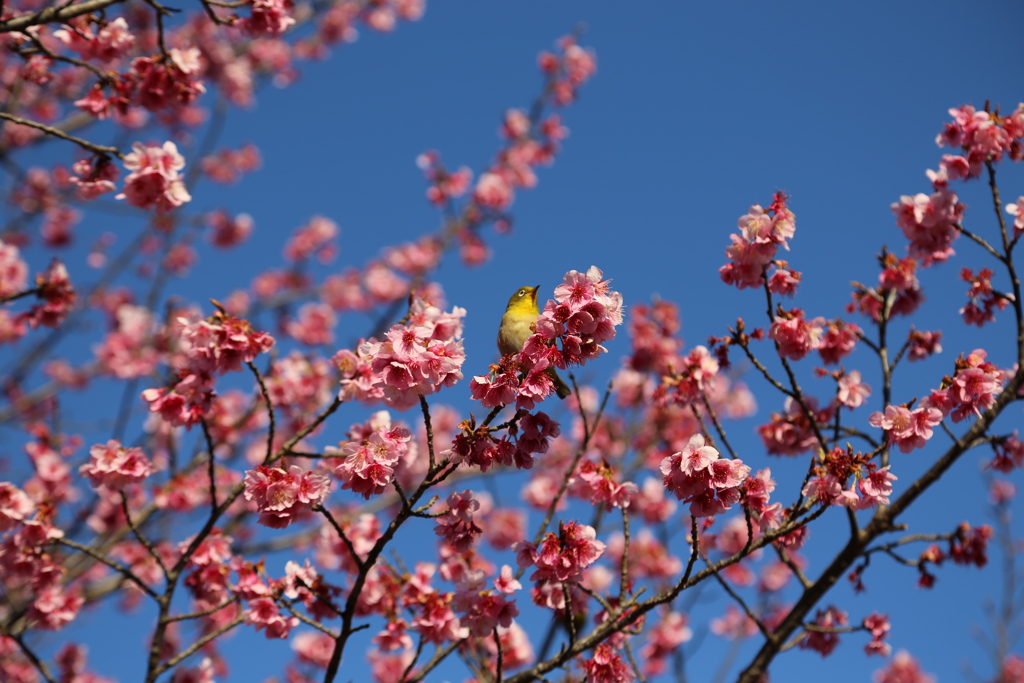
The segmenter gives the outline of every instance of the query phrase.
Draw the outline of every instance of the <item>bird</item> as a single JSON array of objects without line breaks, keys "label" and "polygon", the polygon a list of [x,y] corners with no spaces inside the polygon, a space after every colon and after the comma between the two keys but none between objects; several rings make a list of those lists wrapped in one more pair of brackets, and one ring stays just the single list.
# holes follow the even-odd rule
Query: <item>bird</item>
[{"label": "bird", "polygon": [[[537,301],[538,286],[532,287],[526,286],[520,288],[510,297],[498,330],[497,343],[499,351],[503,356],[518,353],[535,330],[534,326],[539,316]],[[556,394],[561,399],[565,399],[571,392],[570,388],[558,375],[554,367],[548,367],[546,372],[553,382]]]}]

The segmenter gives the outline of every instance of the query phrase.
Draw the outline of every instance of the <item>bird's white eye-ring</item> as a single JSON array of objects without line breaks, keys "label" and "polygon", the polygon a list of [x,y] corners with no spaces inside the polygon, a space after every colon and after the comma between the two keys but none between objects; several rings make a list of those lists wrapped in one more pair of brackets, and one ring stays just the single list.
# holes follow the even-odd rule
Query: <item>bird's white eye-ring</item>
[{"label": "bird's white eye-ring", "polygon": [[522,289],[518,292],[518,296],[521,297],[525,296],[526,292],[526,289]]}]

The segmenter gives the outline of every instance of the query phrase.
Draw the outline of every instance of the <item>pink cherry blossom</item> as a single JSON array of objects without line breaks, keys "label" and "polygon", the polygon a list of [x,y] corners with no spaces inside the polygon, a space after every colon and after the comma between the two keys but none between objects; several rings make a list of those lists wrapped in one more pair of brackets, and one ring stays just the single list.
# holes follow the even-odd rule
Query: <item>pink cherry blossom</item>
[{"label": "pink cherry blossom", "polygon": [[90,452],[91,460],[80,467],[79,472],[90,479],[94,486],[104,486],[113,490],[120,489],[131,483],[137,483],[148,477],[155,470],[140,448],[124,449],[117,440],[111,440],[104,444],[93,446]]},{"label": "pink cherry blossom", "polygon": [[261,514],[260,523],[271,528],[283,528],[298,520],[312,507],[322,504],[331,485],[326,475],[305,471],[297,466],[290,466],[287,471],[281,468],[262,465],[246,473],[244,497],[254,503]]},{"label": "pink cherry blossom", "polygon": [[627,662],[623,660],[622,655],[615,653],[609,644],[601,643],[595,650],[592,658],[581,661],[579,665],[587,674],[586,680],[595,683],[629,683],[635,679],[635,675]]},{"label": "pink cherry blossom", "polygon": [[293,616],[287,617],[282,615],[273,599],[266,597],[262,597],[250,601],[247,609],[243,611],[245,623],[254,626],[257,631],[263,630],[267,639],[282,639],[287,638],[291,630],[300,623],[298,618]]},{"label": "pink cherry blossom", "polygon": [[85,200],[92,200],[105,193],[115,191],[115,182],[121,174],[109,159],[101,158],[94,161],[90,160],[80,160],[71,167],[75,174],[70,180],[76,185],[78,198]]},{"label": "pink cherry blossom", "polygon": [[399,426],[391,427],[390,423],[359,440],[350,441],[341,448],[341,453],[346,459],[334,469],[334,474],[343,481],[342,489],[350,489],[366,498],[382,493],[394,479],[394,468],[402,457],[408,452],[411,436],[406,428]]},{"label": "pink cherry blossom", "polygon": [[955,253],[951,245],[959,234],[953,225],[962,222],[964,205],[958,201],[957,195],[948,189],[940,189],[930,195],[920,193],[915,196],[902,196],[900,202],[892,204],[891,209],[896,215],[896,222],[910,242],[908,254],[926,266],[945,261]]},{"label": "pink cherry blossom", "polygon": [[84,602],[84,598],[75,590],[65,590],[58,586],[53,586],[43,589],[31,604],[25,616],[38,628],[52,631],[61,629],[76,618]]},{"label": "pink cherry blossom", "polygon": [[935,683],[936,678],[922,670],[917,660],[906,651],[902,650],[896,653],[890,662],[885,668],[877,670],[873,675],[873,682],[878,683]]},{"label": "pink cherry blossom", "polygon": [[118,17],[109,23],[104,22],[99,30],[94,35],[86,26],[78,25],[73,28],[61,29],[53,32],[53,36],[62,42],[70,49],[79,53],[82,59],[86,61],[95,60],[104,63],[113,62],[128,53],[135,44],[135,37],[129,32],[128,25],[124,17]]},{"label": "pink cherry blossom", "polygon": [[1012,225],[1013,231],[1013,238],[1017,240],[1024,232],[1024,196],[1019,196],[1015,203],[1009,203],[1005,205],[1005,209],[1006,213],[1014,217],[1014,221]]},{"label": "pink cherry blossom", "polygon": [[580,464],[571,481],[569,490],[572,494],[589,501],[593,505],[604,505],[607,511],[613,507],[624,508],[629,507],[632,497],[636,495],[638,491],[637,486],[630,482],[619,482],[616,474],[606,462],[599,465],[591,460],[585,459]]},{"label": "pink cherry blossom", "polygon": [[859,340],[859,336],[862,332],[861,328],[853,323],[848,323],[838,319],[825,325],[817,350],[823,361],[827,364],[836,364],[843,358],[852,352]]},{"label": "pink cherry blossom", "polygon": [[133,151],[126,156],[124,162],[126,168],[131,172],[125,179],[124,192],[118,195],[117,199],[126,199],[130,204],[144,209],[155,208],[158,214],[166,213],[190,201],[191,196],[185,187],[180,171],[184,168],[185,162],[173,142],[165,142],[162,147],[147,147],[141,143],[134,143]]},{"label": "pink cherry blossom", "polygon": [[[384,402],[398,409],[405,409],[418,403],[419,397],[437,392],[443,387],[451,386],[463,377],[461,367],[465,359],[461,337],[462,330],[461,319],[466,313],[456,306],[449,314],[422,299],[414,299],[409,324],[392,326],[380,342],[372,339],[359,345],[359,354],[370,359],[370,367],[375,379],[372,386],[380,389]],[[346,379],[341,384],[346,387]]]},{"label": "pink cherry blossom", "polygon": [[67,269],[61,261],[54,258],[46,270],[36,275],[37,296],[44,302],[34,306],[26,313],[21,316],[32,328],[36,328],[40,325],[55,328],[59,326],[67,316],[77,300],[77,295],[70,281]]},{"label": "pink cherry blossom", "polygon": [[284,248],[284,257],[290,261],[302,261],[316,254],[322,263],[326,263],[330,259],[323,254],[333,255],[333,248],[332,244],[337,238],[340,232],[338,226],[331,220],[322,216],[313,216],[307,225],[298,228]]},{"label": "pink cherry blossom", "polygon": [[333,329],[337,322],[336,316],[331,308],[326,304],[311,302],[301,306],[295,319],[287,321],[285,325],[285,332],[299,342],[310,346],[329,345],[334,341]]},{"label": "pink cherry blossom", "polygon": [[917,448],[922,448],[933,433],[932,427],[939,424],[942,419],[942,413],[935,408],[923,407],[912,411],[904,406],[891,405],[886,407],[884,414],[880,412],[873,413],[868,420],[871,425],[885,430],[891,442],[899,447],[902,452],[907,453]]},{"label": "pink cherry blossom", "polygon": [[[483,572],[470,572],[459,581],[457,589],[452,601],[453,608],[458,611],[460,624],[468,629],[474,637],[488,637],[497,627],[508,628],[519,612],[514,600],[510,600],[504,592],[484,591]],[[510,577],[512,568],[507,569]]]},{"label": "pink cherry blossom", "polygon": [[475,201],[482,206],[499,211],[507,209],[513,201],[514,193],[510,183],[500,175],[492,172],[488,172],[481,175],[477,182],[473,196]]},{"label": "pink cherry blossom", "polygon": [[676,495],[681,502],[690,502],[690,512],[695,516],[701,517],[719,514],[730,508],[740,497],[739,486],[751,469],[738,460],[719,459],[719,452],[713,447],[706,445],[704,437],[700,434],[695,434],[689,440],[683,450],[663,459],[660,466],[665,487]]},{"label": "pink cherry blossom", "polygon": [[961,271],[961,279],[968,282],[971,286],[968,292],[968,304],[959,311],[967,324],[982,327],[987,323],[995,321],[994,311],[1004,309],[1012,301],[1012,296],[1006,296],[994,291],[991,281],[994,272],[987,268],[983,268],[975,275],[971,269],[965,267]]},{"label": "pink cherry blossom", "polygon": [[9,482],[0,482],[0,533],[9,530],[28,517],[34,509],[34,505],[25,492]]},{"label": "pink cherry blossom", "polygon": [[[808,630],[798,644],[801,649],[811,649],[816,651],[824,657],[830,655],[839,643],[839,635],[833,632]],[[819,610],[813,623],[817,626],[826,629],[841,627],[848,623],[848,617],[847,613],[833,606],[829,606],[824,610]]]},{"label": "pink cherry blossom", "polygon": [[604,553],[605,544],[597,540],[595,528],[573,521],[560,524],[559,534],[548,532],[542,541],[539,548],[527,541],[521,541],[513,547],[517,554],[517,561],[520,567],[536,566],[536,570],[530,578],[537,582],[552,581],[563,582],[577,579],[585,569]]},{"label": "pink cherry blossom", "polygon": [[824,319],[820,317],[812,320],[806,320],[803,315],[803,311],[799,309],[793,309],[787,312],[780,311],[780,315],[776,316],[768,334],[769,338],[775,341],[780,355],[791,360],[800,360],[811,351],[819,347],[824,323]]},{"label": "pink cherry blossom", "polygon": [[922,360],[932,355],[942,351],[941,340],[942,334],[940,331],[928,332],[912,330],[908,337],[907,360],[914,361]]},{"label": "pink cherry blossom", "polygon": [[851,409],[859,407],[863,404],[866,398],[871,395],[871,390],[869,386],[863,382],[859,371],[853,370],[841,376],[837,382],[838,386],[837,399],[841,404]]},{"label": "pink cherry blossom", "polygon": [[474,522],[474,514],[480,507],[480,502],[473,498],[473,492],[467,489],[461,493],[453,493],[447,498],[448,509],[438,517],[434,532],[457,552],[465,552],[471,548],[482,531],[481,527]]},{"label": "pink cherry blossom", "polygon": [[20,250],[15,245],[7,244],[0,240],[0,298],[11,296],[20,293],[26,288],[28,277],[28,266],[20,255]]}]

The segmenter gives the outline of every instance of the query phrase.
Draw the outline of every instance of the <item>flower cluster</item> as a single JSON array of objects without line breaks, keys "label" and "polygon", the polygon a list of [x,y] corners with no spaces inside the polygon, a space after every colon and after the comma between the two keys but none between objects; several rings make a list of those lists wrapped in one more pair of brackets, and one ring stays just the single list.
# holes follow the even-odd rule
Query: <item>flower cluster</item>
[{"label": "flower cluster", "polygon": [[721,365],[705,346],[694,347],[685,357],[676,359],[672,366],[672,372],[663,376],[661,385],[656,391],[655,396],[659,399],[671,400],[682,406],[688,406],[695,402],[700,403],[702,397],[708,397],[716,387],[716,381],[719,377]]},{"label": "flower cluster", "polygon": [[282,615],[274,599],[270,597],[261,597],[248,601],[248,607],[243,612],[244,622],[255,627],[257,631],[264,630],[265,636],[269,639],[282,639],[287,638],[291,631],[300,623],[298,617]]},{"label": "flower cluster", "polygon": [[814,428],[815,423],[819,425],[826,424],[832,419],[834,408],[831,404],[818,410],[816,399],[809,397],[804,399],[813,419],[813,423],[800,403],[789,398],[784,401],[784,412],[772,413],[769,423],[757,427],[758,431],[767,449],[768,455],[778,455],[795,456],[812,448],[818,443]]},{"label": "flower cluster", "polygon": [[18,316],[19,321],[27,322],[30,327],[35,328],[41,325],[47,327],[56,328],[65,319],[77,300],[77,296],[71,282],[66,268],[60,260],[54,258],[46,270],[36,275],[37,296],[43,302],[33,306],[30,310]]},{"label": "flower cluster", "polygon": [[32,512],[34,508],[32,501],[25,492],[9,482],[0,482],[0,532],[7,531],[26,519]]},{"label": "flower cluster", "polygon": [[631,683],[635,678],[635,674],[627,662],[623,661],[622,655],[615,652],[608,643],[602,643],[596,647],[592,658],[580,661],[579,665],[586,673],[586,680],[603,683]]},{"label": "flower cluster", "polygon": [[936,679],[933,675],[927,673],[922,670],[918,661],[906,651],[901,650],[896,653],[886,667],[875,672],[872,680],[876,683],[935,683]]},{"label": "flower cluster", "polygon": [[293,4],[290,0],[251,0],[251,17],[241,19],[236,23],[246,34],[253,37],[265,36],[277,36],[283,33],[297,21],[289,13]]},{"label": "flower cluster", "polygon": [[694,633],[687,624],[688,620],[686,615],[675,611],[668,611],[663,613],[657,624],[650,628],[646,634],[647,642],[640,651],[640,657],[643,662],[643,673],[648,678],[652,678],[661,674],[666,670],[669,657],[683,644],[692,639]]},{"label": "flower cluster", "polygon": [[548,532],[538,547],[525,540],[516,543],[512,548],[517,554],[517,561],[520,567],[536,567],[530,578],[539,584],[547,582],[555,583],[579,580],[583,571],[599,558],[605,552],[605,544],[596,539],[596,532],[594,528],[574,521],[560,523],[558,534]]},{"label": "flower cluster", "polygon": [[1014,469],[1024,467],[1024,443],[1019,439],[1017,430],[1015,430],[1012,435],[1008,436],[994,444],[995,455],[988,466],[993,469],[1005,474],[1010,472]]},{"label": "flower cluster", "polygon": [[245,499],[254,502],[260,515],[259,523],[272,528],[283,528],[299,520],[314,506],[321,505],[330,488],[330,479],[325,475],[303,470],[297,466],[292,466],[286,469],[261,465],[246,473],[244,481],[245,486],[244,493]]},{"label": "flower cluster", "polygon": [[262,161],[258,148],[254,144],[248,143],[238,149],[224,148],[201,159],[200,166],[203,173],[213,181],[223,184],[232,184],[238,181],[244,173],[251,172],[260,168]]},{"label": "flower cluster", "polygon": [[703,434],[694,434],[683,450],[664,458],[660,466],[665,487],[676,495],[680,501],[690,503],[690,513],[697,518],[722,514],[741,499],[740,487],[751,470],[738,459],[719,458],[719,450],[706,444]]},{"label": "flower cluster", "polygon": [[513,356],[504,358],[500,364],[492,367],[492,375],[474,377],[471,386],[472,396],[487,408],[510,404],[514,397],[517,408],[529,410],[551,393],[554,387],[548,370],[555,367],[563,369],[572,365],[581,365],[608,350],[600,344],[615,338],[615,327],[623,322],[622,295],[609,288],[609,280],[603,279],[603,271],[592,265],[585,274],[574,270],[568,272],[554,293],[555,299],[547,302],[536,323],[536,333],[527,339],[522,350]]},{"label": "flower cluster", "polygon": [[343,483],[342,488],[361,494],[365,498],[382,493],[393,480],[395,468],[401,458],[409,451],[410,433],[402,424],[392,426],[389,419],[371,432],[364,426],[355,426],[351,433],[352,439],[343,445],[340,452],[346,459],[334,469],[334,473]]},{"label": "flower cluster", "polygon": [[419,155],[416,160],[417,166],[423,170],[425,177],[430,184],[426,194],[429,201],[436,206],[444,206],[449,200],[462,196],[467,190],[473,174],[468,167],[461,167],[455,171],[449,172],[440,160],[440,156],[436,151],[430,150]]},{"label": "flower cluster", "polygon": [[983,268],[975,275],[971,269],[964,267],[961,271],[960,278],[971,285],[968,291],[968,302],[965,307],[960,310],[966,324],[981,327],[986,323],[995,321],[994,310],[1004,310],[1013,298],[1012,295],[1005,295],[994,290],[992,286],[991,279],[994,273],[989,268]]},{"label": "flower cluster", "polygon": [[765,468],[748,477],[742,485],[743,501],[744,506],[750,513],[751,522],[755,531],[778,527],[782,520],[782,503],[769,503],[770,494],[775,490],[776,483],[771,477],[771,468]]},{"label": "flower cluster", "polygon": [[177,322],[181,325],[179,333],[180,355],[175,371],[178,381],[171,387],[146,389],[141,395],[150,405],[151,412],[156,412],[172,424],[190,426],[195,423],[208,412],[213,398],[214,375],[240,370],[242,364],[250,362],[273,346],[275,340],[266,333],[254,331],[247,322],[218,311],[209,318],[195,322],[180,317]]},{"label": "flower cluster", "polygon": [[795,308],[787,312],[780,307],[776,316],[770,328],[768,335],[777,345],[780,356],[794,360],[801,360],[811,351],[819,347],[825,321],[820,317],[810,320],[804,318],[803,310]]},{"label": "flower cluster", "polygon": [[84,200],[91,200],[116,189],[115,182],[121,174],[108,157],[100,157],[92,160],[86,158],[77,162],[71,167],[74,174],[69,180],[77,187],[77,196]]},{"label": "flower cluster", "polygon": [[909,361],[916,361],[923,360],[942,351],[941,340],[942,335],[941,331],[921,331],[912,329],[908,335],[906,356]]},{"label": "flower cluster", "polygon": [[144,209],[154,208],[158,214],[166,213],[190,201],[191,197],[186,188],[180,172],[184,167],[185,161],[173,142],[167,141],[160,147],[148,147],[138,142],[133,145],[133,151],[125,156],[124,165],[131,173],[125,178],[123,194],[116,195],[118,199],[125,199],[134,206]]},{"label": "flower cluster", "polygon": [[575,98],[576,90],[596,72],[596,58],[593,52],[578,45],[573,36],[566,36],[556,42],[561,54],[546,52],[541,53],[538,62],[542,72],[550,79],[556,104],[563,105],[570,104]]},{"label": "flower cluster", "polygon": [[921,408],[938,410],[939,419],[950,415],[954,422],[959,422],[973,415],[977,416],[994,405],[997,396],[1008,377],[1008,373],[999,369],[996,365],[986,360],[987,352],[982,349],[976,349],[965,357],[961,355],[956,362],[956,374],[951,378],[945,378],[940,389],[934,390],[920,402]]},{"label": "flower cluster", "polygon": [[472,547],[477,537],[482,533],[482,529],[473,521],[474,513],[480,509],[480,503],[473,496],[473,492],[467,489],[460,494],[453,492],[447,499],[448,508],[437,518],[437,524],[434,530],[435,534],[443,538],[446,543],[457,552],[464,553]]},{"label": "flower cluster", "polygon": [[917,263],[911,256],[900,260],[892,254],[883,252],[880,258],[882,270],[879,276],[879,287],[869,288],[859,283],[854,283],[855,290],[852,294],[853,302],[847,305],[847,311],[851,313],[858,311],[877,322],[881,320],[884,307],[892,296],[893,300],[888,310],[888,317],[900,315],[906,316],[914,312],[923,300],[919,281],[916,275]]},{"label": "flower cluster", "polygon": [[870,642],[865,646],[865,652],[869,655],[880,655],[887,658],[891,652],[891,645],[884,640],[891,628],[888,616],[874,612],[863,620],[863,627],[871,634],[872,638]]},{"label": "flower cluster", "polygon": [[60,41],[71,50],[78,52],[83,61],[97,61],[107,64],[114,62],[129,52],[135,43],[135,37],[130,32],[125,18],[118,17],[112,21],[101,21],[97,24],[98,29],[94,34],[88,23],[81,18],[73,19],[67,27],[53,32],[53,37]]},{"label": "flower cluster", "polygon": [[142,377],[154,372],[159,359],[159,353],[153,341],[154,327],[150,311],[144,307],[126,303],[117,307],[114,313],[115,328],[110,330],[99,345],[94,348],[96,358],[102,371],[122,379]]},{"label": "flower cluster", "polygon": [[206,215],[205,220],[210,229],[209,238],[210,243],[218,247],[225,248],[236,246],[248,238],[254,227],[254,221],[249,214],[242,213],[233,217],[224,211],[218,210]]},{"label": "flower cluster", "polygon": [[20,254],[19,248],[12,244],[8,244],[0,239],[0,298],[10,297],[19,294],[25,289],[28,279],[28,266]]},{"label": "flower cluster", "polygon": [[833,606],[829,606],[824,610],[818,610],[813,624],[820,629],[808,630],[798,644],[801,649],[812,649],[827,658],[839,643],[839,635],[833,630],[846,626],[848,619],[847,613]]},{"label": "flower cluster", "polygon": [[308,224],[297,229],[294,233],[284,249],[284,256],[287,261],[304,261],[314,254],[321,263],[327,263],[335,256],[336,248],[333,243],[340,232],[338,227],[331,219],[321,216],[313,216]]},{"label": "flower cluster", "polygon": [[489,637],[497,627],[509,628],[519,612],[514,600],[508,598],[523,586],[515,579],[511,567],[504,565],[499,576],[492,580],[495,590],[485,589],[484,571],[468,571],[458,582],[456,592],[452,601],[452,606],[459,614],[460,624],[469,629],[470,634],[476,637]]},{"label": "flower cluster", "polygon": [[1012,113],[1004,117],[989,111],[976,111],[973,106],[967,105],[950,109],[949,113],[953,118],[953,122],[944,124],[943,131],[936,136],[936,145],[962,148],[965,154],[960,157],[943,157],[943,167],[950,179],[979,177],[987,161],[999,161],[1005,153],[1017,161],[1022,155],[1021,140],[1024,136],[1024,103]]},{"label": "flower cluster", "polygon": [[569,483],[569,490],[571,494],[588,501],[595,506],[604,505],[606,510],[611,510],[612,507],[623,508],[629,507],[632,497],[638,494],[637,485],[631,482],[620,482],[618,473],[604,460],[599,464],[589,459],[583,459],[573,475]]},{"label": "flower cluster", "polygon": [[520,469],[532,469],[534,462],[534,455],[546,453],[552,440],[562,434],[560,425],[543,412],[521,414],[517,425],[510,426],[509,433],[499,438],[493,435],[490,428],[483,426],[478,428],[472,418],[459,424],[460,433],[456,435],[450,450],[451,455],[485,472],[495,465],[514,466]]},{"label": "flower cluster", "polygon": [[90,449],[90,461],[80,467],[79,473],[89,478],[94,487],[104,486],[111,490],[119,490],[130,484],[142,481],[154,472],[153,467],[140,448],[123,448],[118,440],[110,440],[105,444],[97,444]]},{"label": "flower cluster", "polygon": [[[776,192],[772,202],[767,210],[757,204],[750,207],[749,212],[737,220],[740,233],[729,235],[732,243],[725,251],[730,262],[718,269],[723,282],[741,289],[749,287],[762,287],[765,283],[765,275],[780,246],[788,250],[788,241],[795,233],[795,216],[787,206],[788,197],[782,192]],[[790,272],[789,279],[799,279],[798,275]],[[777,288],[782,283],[775,283]]]},{"label": "flower cluster", "polygon": [[912,410],[905,405],[887,405],[884,413],[878,412],[872,413],[868,420],[871,425],[885,430],[890,444],[898,446],[901,452],[908,453],[917,448],[922,448],[933,435],[933,427],[937,425],[942,421],[943,415],[941,411],[934,407],[926,406],[922,401],[922,406]]},{"label": "flower cluster", "polygon": [[896,223],[910,243],[908,247],[908,254],[925,266],[948,260],[955,253],[951,245],[959,234],[955,226],[961,223],[965,207],[958,199],[957,194],[942,185],[931,194],[918,193],[914,196],[901,195],[900,202],[892,203],[891,208],[896,217]]},{"label": "flower cluster", "polygon": [[[822,455],[812,469],[812,475],[802,490],[803,495],[824,505],[843,505],[856,511],[887,504],[892,491],[892,482],[898,478],[889,471],[889,466],[880,467],[865,454],[853,451],[849,445],[846,450],[837,447]],[[849,483],[849,488],[844,488]]]},{"label": "flower cluster", "polygon": [[825,364],[837,364],[843,358],[851,353],[856,345],[862,332],[861,328],[853,323],[848,323],[838,318],[825,324],[818,340],[817,351]]},{"label": "flower cluster", "polygon": [[420,396],[435,393],[445,386],[451,386],[463,377],[461,367],[465,359],[461,337],[464,309],[456,307],[449,313],[418,297],[412,303],[409,323],[393,325],[381,341],[371,339],[360,343],[356,353],[344,350],[335,355],[335,361],[342,370],[340,397],[364,400],[379,400],[399,410],[405,410],[417,404]]}]

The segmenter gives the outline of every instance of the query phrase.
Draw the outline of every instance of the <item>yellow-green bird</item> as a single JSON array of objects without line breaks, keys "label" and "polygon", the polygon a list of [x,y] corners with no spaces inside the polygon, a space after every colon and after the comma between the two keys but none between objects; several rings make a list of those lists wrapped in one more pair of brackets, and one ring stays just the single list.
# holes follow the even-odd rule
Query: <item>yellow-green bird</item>
[{"label": "yellow-green bird", "polygon": [[[537,303],[537,293],[539,286],[533,287],[521,287],[510,297],[498,331],[497,342],[499,351],[503,356],[519,352],[534,332],[533,326],[539,316],[539,309]],[[553,367],[549,367],[546,372],[553,381],[555,391],[560,399],[566,398],[572,391],[558,375]]]}]

